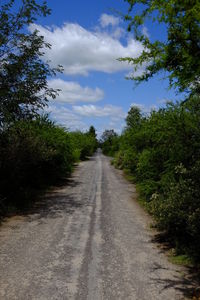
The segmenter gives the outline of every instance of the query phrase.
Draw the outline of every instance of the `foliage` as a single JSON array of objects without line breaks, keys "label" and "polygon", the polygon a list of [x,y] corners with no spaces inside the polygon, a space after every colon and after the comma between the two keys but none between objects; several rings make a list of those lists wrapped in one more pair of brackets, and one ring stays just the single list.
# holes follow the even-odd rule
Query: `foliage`
[{"label": "foliage", "polygon": [[100,141],[100,143],[103,153],[112,156],[117,150],[118,152],[118,141],[119,139],[117,133],[113,130],[105,130],[102,135]]},{"label": "foliage", "polygon": [[53,183],[58,179],[64,176],[71,171],[73,161],[72,158],[72,150],[70,147],[70,141],[69,136],[63,129],[58,127],[55,125],[45,117],[29,121],[19,121],[12,125],[8,129],[1,133],[0,140],[0,186],[1,196],[6,198],[7,201],[19,202],[19,201],[23,203],[24,199],[29,191],[39,188],[49,183]]},{"label": "foliage", "polygon": [[126,116],[126,120],[127,128],[135,128],[141,125],[141,112],[139,108],[135,106],[132,106],[128,113],[127,118]]},{"label": "foliage", "polygon": [[58,126],[49,120],[47,116],[43,116],[32,120],[21,120],[14,123],[0,133],[0,212],[4,206],[6,210],[10,206],[22,207],[29,203],[35,196],[35,192],[40,189],[46,187],[51,184],[55,184],[61,179],[69,175],[72,170],[73,163],[89,155],[92,155],[96,148],[94,145],[96,141],[93,137],[81,132],[69,133],[65,129]]},{"label": "foliage", "polygon": [[[140,114],[138,126],[138,116],[136,113],[136,120],[130,123],[130,118],[127,119],[129,123],[120,137],[118,137],[118,150],[115,155],[115,165],[129,170],[139,188],[141,197],[146,201],[148,209],[154,216],[160,229],[167,231],[178,251],[183,250],[188,253],[192,254],[195,259],[200,260],[199,254],[200,240],[200,176],[200,100],[197,94],[196,96],[191,96],[183,103],[169,104],[164,108],[152,112],[148,115]],[[132,108],[128,114],[129,118],[133,111],[137,111]],[[111,148],[115,145],[115,140],[114,143]]]},{"label": "foliage", "polygon": [[79,159],[83,160],[92,155],[96,150],[98,146],[95,129],[92,125],[87,133],[83,133],[80,131],[72,132],[71,131],[70,136],[72,143],[73,147],[75,150],[74,154],[79,161]]},{"label": "foliage", "polygon": [[48,64],[43,61],[42,58],[45,48],[50,48],[49,44],[45,42],[43,37],[39,35],[37,30],[35,30],[31,33],[27,31],[27,27],[34,23],[38,15],[39,16],[47,16],[50,12],[45,1],[41,4],[37,4],[35,0],[24,0],[16,4],[14,0],[10,0],[5,4],[1,4],[0,9],[0,127],[4,126],[8,123],[35,115],[37,111],[45,105],[48,99],[46,98],[55,97],[56,91],[47,87],[47,77],[54,75],[57,69],[51,69]]},{"label": "foliage", "polygon": [[95,126],[90,126],[88,133],[89,136],[91,136],[96,139],[97,136],[96,131],[94,127]]},{"label": "foliage", "polygon": [[[198,92],[200,91],[199,81],[200,77],[200,64],[199,60],[200,52],[200,46],[199,42],[200,38],[200,1],[183,1],[173,0],[169,1],[165,0],[161,1],[153,0],[123,0],[129,3],[129,10],[127,15],[125,16],[125,20],[129,22],[128,29],[129,31],[134,30],[136,39],[142,43],[143,47],[142,53],[136,58],[127,57],[119,59],[122,61],[126,61],[132,64],[135,71],[143,65],[145,69],[144,73],[138,76],[133,74],[130,78],[136,80],[136,82],[146,81],[159,71],[163,71],[167,72],[170,81],[170,85],[177,87],[180,91],[191,90]],[[157,26],[156,22],[159,24],[164,23],[167,33],[166,41],[160,40],[154,40],[144,33],[144,29],[145,21],[150,20]]]}]

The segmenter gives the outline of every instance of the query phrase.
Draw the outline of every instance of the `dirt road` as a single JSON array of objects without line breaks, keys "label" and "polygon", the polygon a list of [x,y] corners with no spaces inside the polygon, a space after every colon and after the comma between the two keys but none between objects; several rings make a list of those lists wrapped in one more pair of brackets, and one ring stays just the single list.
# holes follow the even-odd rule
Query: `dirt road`
[{"label": "dirt road", "polygon": [[100,299],[111,300],[124,299],[148,300],[185,299],[183,295],[184,289],[180,271],[176,266],[170,264],[155,244],[151,242],[152,234],[148,228],[148,218],[143,211],[134,200],[135,190],[133,186],[124,179],[120,171],[116,170],[111,166],[108,158],[99,153],[90,160],[82,163],[78,166],[67,186],[55,190],[48,193],[41,203],[37,204],[35,208],[25,216],[12,217],[0,227],[0,299],[41,300],[57,299],[96,300]]}]

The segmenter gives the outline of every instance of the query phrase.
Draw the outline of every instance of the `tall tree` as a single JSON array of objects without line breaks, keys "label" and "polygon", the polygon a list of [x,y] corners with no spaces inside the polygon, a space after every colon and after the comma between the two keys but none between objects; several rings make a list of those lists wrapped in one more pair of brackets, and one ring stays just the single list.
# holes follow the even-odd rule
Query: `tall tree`
[{"label": "tall tree", "polygon": [[103,153],[109,155],[113,156],[115,152],[118,151],[119,142],[119,138],[116,132],[112,129],[110,130],[105,130],[102,135],[100,141],[100,143]]},{"label": "tall tree", "polygon": [[127,129],[128,128],[136,128],[141,125],[142,116],[140,108],[136,106],[132,106],[128,112],[128,114],[126,118]]},{"label": "tall tree", "polygon": [[[119,59],[122,61],[127,61],[133,65],[135,72],[141,65],[145,66],[145,70],[143,74],[138,76],[133,74],[130,78],[134,80],[138,83],[142,81],[146,81],[160,71],[166,71],[170,82],[170,86],[174,86],[178,88],[179,91],[190,91],[200,92],[200,13],[200,1],[192,0],[186,0],[182,1],[178,0],[123,0],[129,3],[129,9],[128,13],[125,17],[125,20],[128,21],[128,29],[130,32],[133,28],[137,40],[143,44],[144,50],[138,58],[126,57]],[[166,24],[167,38],[165,42],[159,40],[151,41],[151,38],[144,34],[144,30],[143,30],[146,19],[150,19],[154,22],[158,23],[162,23]]]},{"label": "tall tree", "polygon": [[44,54],[44,49],[50,47],[50,45],[44,41],[43,37],[39,35],[38,31],[36,30],[31,33],[26,28],[36,21],[37,16],[45,16],[51,13],[45,1],[41,4],[39,4],[34,0],[21,0],[20,3],[14,0],[4,1],[4,3],[0,7],[0,127],[2,127],[4,123],[31,116],[35,114],[37,110],[43,107],[49,97],[55,97],[56,91],[48,87],[47,77],[55,74],[56,69],[51,69],[48,64],[41,59]]},{"label": "tall tree", "polygon": [[95,126],[90,126],[88,133],[89,135],[95,138],[96,138],[97,134],[96,135],[96,131],[94,127]]},{"label": "tall tree", "polygon": [[101,138],[101,142],[103,143],[108,141],[111,142],[113,138],[117,137],[117,133],[112,129],[110,130],[105,130],[102,135]]}]

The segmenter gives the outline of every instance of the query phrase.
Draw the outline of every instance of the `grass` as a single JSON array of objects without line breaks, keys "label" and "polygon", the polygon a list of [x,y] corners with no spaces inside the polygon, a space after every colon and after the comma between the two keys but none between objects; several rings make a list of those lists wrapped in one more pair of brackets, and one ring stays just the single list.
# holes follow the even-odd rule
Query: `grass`
[{"label": "grass", "polygon": [[174,254],[174,252],[172,248],[169,252],[169,256],[168,257],[170,262],[177,265],[188,266],[194,265],[193,264],[192,258],[185,254],[178,255]]},{"label": "grass", "polygon": [[135,178],[131,173],[129,169],[123,169],[123,173],[126,180],[127,178],[127,180],[135,185],[137,194],[138,195],[137,200],[140,205],[141,205],[144,210],[150,214],[150,213],[147,201],[141,196],[140,188],[139,184],[136,183],[136,179]]},{"label": "grass", "polygon": [[135,178],[131,173],[129,169],[123,169],[124,175],[124,176],[129,182],[134,183],[135,183]]}]

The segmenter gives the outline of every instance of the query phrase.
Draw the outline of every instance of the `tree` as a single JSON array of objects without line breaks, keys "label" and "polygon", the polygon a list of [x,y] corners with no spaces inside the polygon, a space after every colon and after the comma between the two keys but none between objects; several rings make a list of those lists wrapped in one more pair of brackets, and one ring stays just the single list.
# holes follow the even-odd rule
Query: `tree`
[{"label": "tree", "polygon": [[95,138],[96,138],[97,134],[96,135],[96,131],[94,127],[95,126],[90,126],[88,133],[89,135]]},{"label": "tree", "polygon": [[134,128],[140,126],[142,117],[141,113],[140,108],[139,108],[136,106],[132,106],[128,113],[127,118],[126,116],[126,120],[127,128]]},{"label": "tree", "polygon": [[105,130],[102,135],[101,138],[102,143],[107,142],[105,141],[109,141],[111,144],[112,139],[116,137],[117,137],[117,133],[112,129],[110,130]]},{"label": "tree", "polygon": [[15,3],[15,0],[8,0],[7,4],[1,5],[0,10],[0,127],[2,127],[5,122],[10,122],[29,117],[36,114],[37,110],[43,107],[46,103],[49,97],[55,97],[56,91],[52,89],[48,88],[47,77],[54,75],[57,69],[51,69],[48,64],[42,60],[45,48],[50,48],[49,44],[45,42],[43,37],[39,35],[37,29],[31,33],[27,31],[27,26],[30,26],[35,21],[37,16],[47,16],[50,12],[45,1],[41,4],[37,4],[35,0],[22,0],[19,6]]},{"label": "tree", "polygon": [[[200,1],[188,0],[184,1],[174,0],[169,1],[165,0],[161,1],[157,0],[123,0],[130,4],[128,13],[125,17],[125,20],[129,22],[128,29],[129,31],[134,30],[137,40],[143,44],[144,48],[140,56],[136,58],[127,57],[119,59],[122,61],[126,61],[132,64],[135,71],[142,65],[146,68],[143,74],[138,76],[133,74],[130,78],[134,80],[138,83],[142,81],[146,81],[160,71],[166,71],[170,82],[170,86],[174,86],[178,88],[179,91],[200,92],[200,13]],[[147,18],[155,22],[166,24],[167,38],[165,42],[159,40],[151,41],[149,37],[144,34],[144,25]]]},{"label": "tree", "polygon": [[116,151],[118,151],[119,142],[119,138],[116,132],[112,129],[113,130],[105,130],[102,135],[100,141],[101,146],[103,153],[108,155],[113,156]]}]

